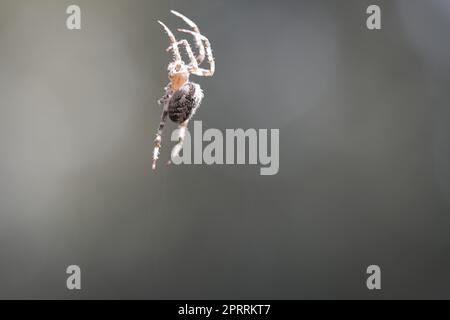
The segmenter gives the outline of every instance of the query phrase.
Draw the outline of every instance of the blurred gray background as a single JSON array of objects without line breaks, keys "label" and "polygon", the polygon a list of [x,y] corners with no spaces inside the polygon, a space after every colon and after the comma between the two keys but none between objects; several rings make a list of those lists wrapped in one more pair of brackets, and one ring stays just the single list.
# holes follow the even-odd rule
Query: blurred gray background
[{"label": "blurred gray background", "polygon": [[[0,298],[126,298],[173,299],[450,298],[450,0],[343,1],[188,1],[102,0],[52,1],[0,0]],[[185,25],[168,11],[174,8],[196,21],[212,43],[218,67],[214,78],[192,78],[204,88],[206,97],[196,117],[206,128],[280,128],[280,173],[275,176],[259,176],[259,166],[176,166],[168,169],[162,163],[169,158],[171,125],[165,130],[163,154],[158,172],[151,172],[152,141],[159,121],[160,107],[155,104],[167,82],[168,40],[155,20],[161,19],[174,30]],[[77,263],[82,269],[82,291],[75,292],[66,290],[66,266]],[[82,31],[67,31],[65,10],[70,3],[82,6]],[[366,289],[366,268],[373,263],[382,268],[382,291],[373,293]],[[367,5],[380,4],[382,11],[382,31],[370,31],[365,27]]]}]

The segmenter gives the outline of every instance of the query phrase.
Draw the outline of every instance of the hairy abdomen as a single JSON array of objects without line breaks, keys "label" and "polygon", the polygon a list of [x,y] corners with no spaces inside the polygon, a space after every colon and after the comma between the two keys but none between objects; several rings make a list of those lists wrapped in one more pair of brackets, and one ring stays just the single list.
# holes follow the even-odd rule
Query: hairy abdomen
[{"label": "hairy abdomen", "polygon": [[203,93],[199,85],[191,82],[187,82],[178,90],[174,93],[169,101],[168,107],[169,117],[173,122],[180,124],[191,118],[194,113],[199,106],[203,97]]}]

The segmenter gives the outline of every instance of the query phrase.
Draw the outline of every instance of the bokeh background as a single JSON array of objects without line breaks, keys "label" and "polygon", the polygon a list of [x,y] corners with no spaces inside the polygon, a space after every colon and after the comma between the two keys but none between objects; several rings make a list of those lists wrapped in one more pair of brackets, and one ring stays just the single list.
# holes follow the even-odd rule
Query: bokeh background
[{"label": "bokeh background", "polygon": [[[195,1],[95,0],[53,1],[1,0],[0,13],[0,298],[92,298],[159,299],[450,298],[450,0],[363,1],[359,0],[273,1]],[[167,82],[168,40],[155,20],[161,19],[174,30],[184,24],[168,12],[174,8],[196,21],[212,43],[218,67],[214,78],[195,78],[207,95],[196,117],[206,128],[280,128],[280,170],[277,176],[259,176],[259,166],[160,166],[157,172],[151,172],[152,142],[161,111],[156,102]],[[82,31],[67,31],[65,10],[71,3],[82,6]],[[366,7],[372,3],[382,6],[382,31],[369,31],[366,27]],[[82,268],[82,291],[67,291],[65,268],[74,263]],[[372,292],[366,289],[366,268],[373,263],[382,268],[382,291]],[[166,130],[161,164],[169,157],[171,124]]]}]

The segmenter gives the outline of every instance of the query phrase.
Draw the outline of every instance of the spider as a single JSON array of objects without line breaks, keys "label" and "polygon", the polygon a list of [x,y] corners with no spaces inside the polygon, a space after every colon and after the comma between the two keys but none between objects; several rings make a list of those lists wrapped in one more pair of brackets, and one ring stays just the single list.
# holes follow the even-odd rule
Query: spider
[{"label": "spider", "polygon": [[[165,92],[164,96],[158,100],[158,104],[163,106],[161,119],[154,142],[152,169],[156,170],[156,163],[158,159],[162,140],[162,132],[166,122],[167,116],[179,126],[178,137],[178,142],[174,147],[171,154],[172,158],[177,157],[182,149],[186,130],[189,122],[199,107],[204,95],[200,85],[189,81],[190,74],[200,76],[209,77],[213,76],[215,69],[215,64],[209,40],[201,34],[199,29],[195,23],[183,15],[177,12],[172,10],[171,13],[180,18],[192,28],[192,30],[178,29],[181,32],[191,34],[194,38],[198,53],[196,57],[186,39],[177,41],[170,29],[162,22],[158,20],[158,23],[162,25],[170,40],[170,45],[165,51],[173,53],[173,61],[168,64],[168,77],[170,81],[168,85],[164,88]],[[189,60],[189,64],[185,64],[181,56],[179,46],[184,46]],[[198,67],[207,58],[210,68],[206,69]],[[172,163],[169,159],[168,164]]]}]

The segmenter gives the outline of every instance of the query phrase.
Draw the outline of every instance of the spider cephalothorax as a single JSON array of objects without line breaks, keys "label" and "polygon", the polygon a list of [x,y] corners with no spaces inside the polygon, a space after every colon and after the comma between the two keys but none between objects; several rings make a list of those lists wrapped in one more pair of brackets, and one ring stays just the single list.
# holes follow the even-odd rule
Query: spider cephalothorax
[{"label": "spider cephalothorax", "polygon": [[[171,51],[173,55],[173,60],[168,66],[168,75],[170,82],[165,88],[165,94],[158,102],[163,108],[160,124],[156,135],[153,156],[152,168],[155,170],[162,139],[161,136],[167,117],[179,125],[179,133],[178,142],[172,152],[172,157],[178,156],[182,148],[185,136],[185,131],[190,120],[200,105],[203,97],[203,92],[199,85],[189,81],[189,76],[192,74],[200,76],[213,76],[215,69],[215,65],[209,40],[201,34],[199,29],[195,23],[183,15],[175,11],[170,12],[184,20],[193,30],[178,29],[178,31],[190,34],[194,36],[195,44],[198,50],[197,56],[195,56],[187,40],[183,40],[177,41],[170,29],[162,22],[158,21],[163,27],[169,37],[170,45],[167,51]],[[181,57],[179,46],[184,46],[189,60],[189,64],[185,64]],[[207,58],[210,65],[210,69],[203,69],[198,66]]]}]

